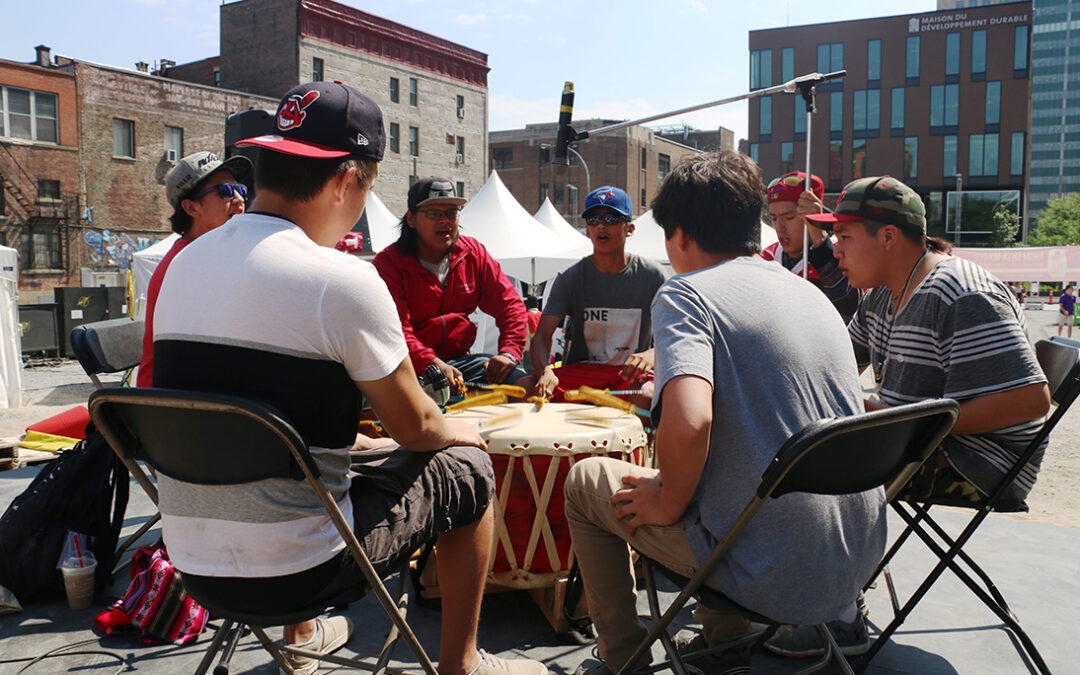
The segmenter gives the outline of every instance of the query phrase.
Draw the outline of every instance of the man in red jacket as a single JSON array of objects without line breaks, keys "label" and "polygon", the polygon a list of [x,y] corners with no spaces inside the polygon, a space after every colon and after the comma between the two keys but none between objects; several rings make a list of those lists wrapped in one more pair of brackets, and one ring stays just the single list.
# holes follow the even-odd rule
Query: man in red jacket
[{"label": "man in red jacket", "polygon": [[[408,192],[408,210],[402,219],[399,239],[378,254],[373,262],[395,301],[415,371],[430,383],[442,375],[450,382],[514,383],[528,388],[532,379],[520,365],[526,338],[526,310],[520,295],[481,243],[459,233],[458,214],[466,200],[456,195],[453,183],[447,178],[429,177],[415,182]],[[499,330],[498,354],[469,354],[478,330],[468,317],[477,308],[492,316]]]}]

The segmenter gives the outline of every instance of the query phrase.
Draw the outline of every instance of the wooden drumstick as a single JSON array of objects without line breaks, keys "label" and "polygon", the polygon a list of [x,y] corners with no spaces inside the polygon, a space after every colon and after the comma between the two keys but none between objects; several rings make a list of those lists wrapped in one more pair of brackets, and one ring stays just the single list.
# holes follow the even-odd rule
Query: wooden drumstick
[{"label": "wooden drumstick", "polygon": [[446,412],[450,412],[459,411],[478,406],[500,404],[507,402],[507,397],[502,391],[494,391],[489,393],[483,394],[469,398],[457,403],[446,406]]},{"label": "wooden drumstick", "polygon": [[535,406],[535,411],[538,412],[542,409],[543,405],[550,400],[545,396],[532,396],[527,399],[527,402],[533,403]]}]

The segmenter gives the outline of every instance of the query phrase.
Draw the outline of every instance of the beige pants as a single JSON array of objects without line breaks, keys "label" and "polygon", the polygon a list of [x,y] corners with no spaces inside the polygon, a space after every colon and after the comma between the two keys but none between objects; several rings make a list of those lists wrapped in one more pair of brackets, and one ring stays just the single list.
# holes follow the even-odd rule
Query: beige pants
[{"label": "beige pants", "polygon": [[[611,670],[618,670],[648,633],[637,614],[635,581],[629,546],[682,576],[691,577],[699,564],[689,544],[682,520],[672,525],[639,527],[632,537],[627,531],[626,520],[618,520],[609,500],[614,493],[622,488],[622,477],[626,475],[653,477],[659,472],[610,458],[590,458],[576,463],[565,482],[566,513],[578,562],[582,572],[591,617],[597,632],[599,655]],[[712,646],[742,636],[749,628],[747,620],[737,612],[711,610],[698,603],[693,616],[703,625],[706,642]]]}]

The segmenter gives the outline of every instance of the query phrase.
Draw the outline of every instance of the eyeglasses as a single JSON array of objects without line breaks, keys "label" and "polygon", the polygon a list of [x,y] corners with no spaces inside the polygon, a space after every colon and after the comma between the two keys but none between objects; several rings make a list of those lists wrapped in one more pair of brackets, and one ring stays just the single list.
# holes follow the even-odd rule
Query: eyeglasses
[{"label": "eyeglasses", "polygon": [[237,193],[243,200],[247,195],[247,190],[245,186],[241,184],[236,184],[222,183],[211,186],[198,195],[198,199],[212,192],[216,192],[219,197],[224,200],[231,200]]},{"label": "eyeglasses", "polygon": [[620,224],[626,221],[626,217],[616,214],[606,213],[587,216],[585,219],[587,226],[596,226],[602,223],[606,225],[615,225]]},{"label": "eyeglasses", "polygon": [[460,209],[457,206],[450,209],[428,209],[417,211],[421,214],[430,219],[437,221],[444,218],[452,222],[458,219]]},{"label": "eyeglasses", "polygon": [[774,179],[768,184],[767,189],[768,190],[781,183],[787,186],[797,186],[803,184],[803,179],[797,175],[791,174],[783,176]]}]

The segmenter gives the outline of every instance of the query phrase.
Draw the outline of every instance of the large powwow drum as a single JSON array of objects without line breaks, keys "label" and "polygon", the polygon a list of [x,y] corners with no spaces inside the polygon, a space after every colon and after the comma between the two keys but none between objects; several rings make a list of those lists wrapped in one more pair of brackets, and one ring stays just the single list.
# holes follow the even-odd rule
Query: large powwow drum
[{"label": "large powwow drum", "polygon": [[568,403],[549,403],[537,411],[531,403],[478,406],[447,415],[473,423],[487,442],[495,473],[497,492],[495,508],[495,553],[489,573],[489,582],[516,588],[546,588],[570,569],[573,554],[568,526],[564,511],[563,487],[567,474],[575,462],[591,456],[613,457],[644,466],[646,461],[647,439],[639,419],[633,415],[610,408]]}]

